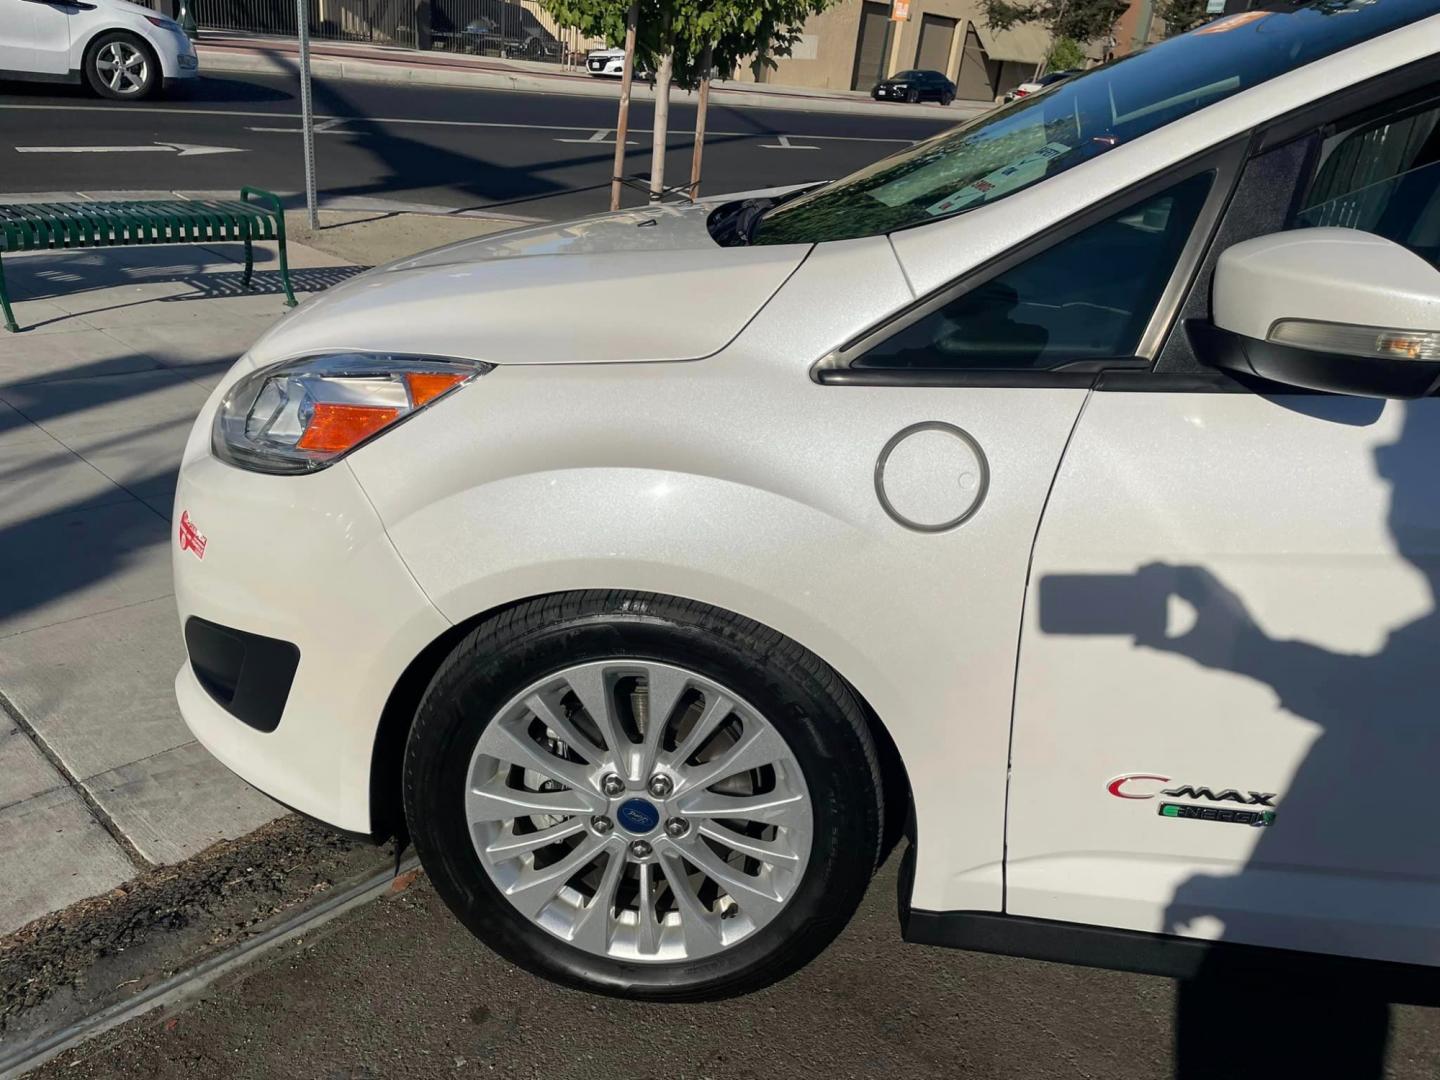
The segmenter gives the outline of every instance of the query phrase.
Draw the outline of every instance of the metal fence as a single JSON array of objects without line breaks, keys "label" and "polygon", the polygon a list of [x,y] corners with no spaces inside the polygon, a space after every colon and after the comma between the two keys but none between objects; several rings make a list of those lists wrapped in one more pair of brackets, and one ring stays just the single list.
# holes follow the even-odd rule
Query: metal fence
[{"label": "metal fence", "polygon": [[[377,43],[404,47],[557,62],[604,43],[581,38],[575,31],[559,27],[533,0],[308,0],[308,21],[312,38]],[[266,35],[294,36],[298,33],[296,4],[291,0],[189,0],[190,9],[200,28]]]}]

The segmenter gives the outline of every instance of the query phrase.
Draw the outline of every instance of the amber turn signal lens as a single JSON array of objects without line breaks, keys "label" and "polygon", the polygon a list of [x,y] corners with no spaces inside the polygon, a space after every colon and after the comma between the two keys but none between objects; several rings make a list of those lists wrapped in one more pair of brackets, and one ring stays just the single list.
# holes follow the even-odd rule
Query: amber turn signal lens
[{"label": "amber turn signal lens", "polygon": [[466,372],[411,372],[404,375],[414,408],[419,408],[463,382],[471,375]]},{"label": "amber turn signal lens", "polygon": [[361,406],[318,402],[304,433],[296,445],[301,449],[324,452],[344,452],[383,428],[397,418],[400,410],[389,407]]}]

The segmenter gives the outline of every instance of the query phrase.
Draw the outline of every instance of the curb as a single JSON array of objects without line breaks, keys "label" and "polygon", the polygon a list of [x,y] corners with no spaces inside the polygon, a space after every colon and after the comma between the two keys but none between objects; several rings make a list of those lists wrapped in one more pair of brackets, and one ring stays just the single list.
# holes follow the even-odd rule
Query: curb
[{"label": "curb", "polygon": [[[586,75],[532,74],[524,71],[477,68],[317,54],[312,52],[310,65],[312,77],[336,80],[364,81],[382,84],[490,89],[618,100],[618,84]],[[882,108],[885,116],[932,119],[953,118],[957,124],[993,107],[989,102],[957,102],[948,108],[937,103],[880,105],[866,98],[849,99],[825,97],[798,92],[745,90],[726,85],[712,85],[712,103],[729,107],[876,116]],[[200,42],[201,73],[261,74],[294,76],[298,71],[298,61],[290,50],[265,50]],[[654,101],[650,87],[638,82],[632,87],[632,101]],[[685,104],[696,97],[692,92],[675,91],[671,99]]]}]

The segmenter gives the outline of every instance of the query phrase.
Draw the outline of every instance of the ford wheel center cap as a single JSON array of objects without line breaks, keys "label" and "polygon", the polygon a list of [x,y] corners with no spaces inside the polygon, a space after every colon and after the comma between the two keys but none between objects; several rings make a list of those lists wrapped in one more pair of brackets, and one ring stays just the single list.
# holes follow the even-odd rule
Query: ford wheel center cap
[{"label": "ford wheel center cap", "polygon": [[651,832],[658,826],[660,819],[660,812],[652,803],[640,798],[631,798],[620,804],[616,813],[616,817],[621,826],[627,831],[634,834],[645,834]]}]

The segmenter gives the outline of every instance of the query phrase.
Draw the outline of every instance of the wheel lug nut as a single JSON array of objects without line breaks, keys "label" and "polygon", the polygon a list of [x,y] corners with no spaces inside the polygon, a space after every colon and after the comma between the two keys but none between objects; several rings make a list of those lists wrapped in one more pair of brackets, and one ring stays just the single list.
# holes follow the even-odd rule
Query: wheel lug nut
[{"label": "wheel lug nut", "polygon": [[596,816],[591,820],[592,829],[597,833],[602,834],[607,834],[613,830],[613,822],[608,817],[602,816]]},{"label": "wheel lug nut", "polygon": [[666,775],[654,775],[648,783],[648,790],[651,795],[657,798],[663,798],[669,795],[673,790],[673,781]]},{"label": "wheel lug nut", "polygon": [[683,818],[676,817],[668,820],[665,825],[665,830],[668,835],[673,838],[679,838],[685,835],[689,830],[690,826],[687,820]]},{"label": "wheel lug nut", "polygon": [[652,853],[652,846],[648,841],[638,839],[631,842],[629,849],[632,856],[637,859],[647,859]]},{"label": "wheel lug nut", "polygon": [[617,775],[612,773],[605,776],[601,782],[601,788],[604,794],[610,797],[616,797],[623,793],[626,785],[622,778]]}]

